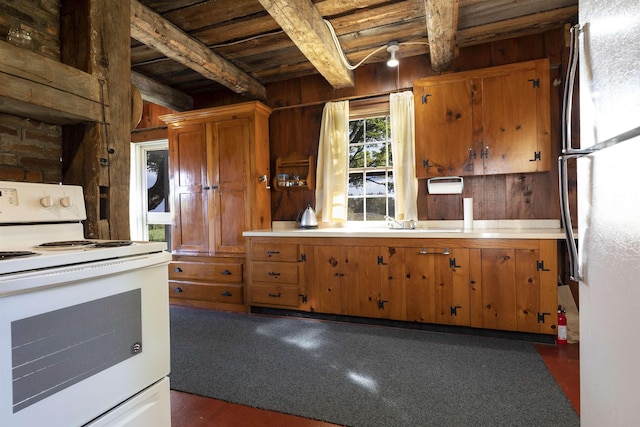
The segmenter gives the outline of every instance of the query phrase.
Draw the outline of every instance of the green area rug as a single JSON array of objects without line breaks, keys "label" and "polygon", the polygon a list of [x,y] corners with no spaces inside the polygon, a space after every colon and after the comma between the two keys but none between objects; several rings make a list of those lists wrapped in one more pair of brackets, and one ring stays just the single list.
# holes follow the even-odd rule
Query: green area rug
[{"label": "green area rug", "polygon": [[579,426],[579,417],[549,372],[530,342],[338,322],[220,312],[171,306],[171,388],[177,390],[241,404],[349,426],[520,426]]}]

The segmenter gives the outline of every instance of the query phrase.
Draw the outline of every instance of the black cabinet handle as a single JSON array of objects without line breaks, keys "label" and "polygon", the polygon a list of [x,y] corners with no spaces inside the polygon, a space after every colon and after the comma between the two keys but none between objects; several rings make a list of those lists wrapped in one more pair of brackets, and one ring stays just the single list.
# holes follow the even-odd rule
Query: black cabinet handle
[{"label": "black cabinet handle", "polygon": [[174,272],[181,273],[179,272],[183,272],[182,268],[178,267],[175,267],[174,270]]},{"label": "black cabinet handle", "polygon": [[228,270],[226,269],[222,271],[221,274],[224,275],[229,275],[233,274]]},{"label": "black cabinet handle", "polygon": [[268,272],[268,275],[271,276],[280,276],[280,273],[276,272]]},{"label": "black cabinet handle", "polygon": [[281,252],[277,251],[267,251],[267,256],[270,257],[273,255],[277,255]]},{"label": "black cabinet handle", "polygon": [[174,292],[178,293],[182,293],[183,291],[183,289],[179,287],[175,287],[177,288],[174,288]]},{"label": "black cabinet handle", "polygon": [[274,294],[272,293],[268,293],[268,296],[274,298],[279,298],[281,297],[281,293]]},{"label": "black cabinet handle", "polygon": [[230,297],[232,296],[231,292],[227,291],[225,291],[221,293],[221,295],[226,297]]}]

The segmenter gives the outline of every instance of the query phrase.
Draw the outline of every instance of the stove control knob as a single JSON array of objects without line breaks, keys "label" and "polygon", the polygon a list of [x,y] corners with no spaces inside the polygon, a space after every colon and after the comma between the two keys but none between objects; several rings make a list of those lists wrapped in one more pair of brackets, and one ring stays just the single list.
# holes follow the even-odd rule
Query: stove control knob
[{"label": "stove control knob", "polygon": [[67,196],[64,196],[59,199],[59,202],[62,207],[67,209],[72,207],[73,204],[72,201],[71,197]]},{"label": "stove control knob", "polygon": [[51,197],[52,196],[44,196],[40,198],[39,201],[40,206],[46,209],[49,209],[53,207],[53,201]]}]

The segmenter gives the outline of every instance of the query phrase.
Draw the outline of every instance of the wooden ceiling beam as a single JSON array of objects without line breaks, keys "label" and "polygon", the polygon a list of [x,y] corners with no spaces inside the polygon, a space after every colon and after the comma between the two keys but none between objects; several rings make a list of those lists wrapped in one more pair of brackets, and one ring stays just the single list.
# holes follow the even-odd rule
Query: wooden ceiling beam
[{"label": "wooden ceiling beam", "polygon": [[343,62],[332,38],[330,31],[325,23],[323,18],[310,0],[259,0],[262,5],[275,20],[298,48],[324,78],[336,89],[355,86],[353,73]]},{"label": "wooden ceiling beam", "polygon": [[193,97],[134,71],[131,71],[131,81],[140,91],[143,100],[178,111],[186,111],[194,109]]},{"label": "wooden ceiling beam", "polygon": [[148,46],[152,47],[171,59],[192,69],[206,78],[217,82],[237,93],[249,95],[260,100],[266,100],[267,93],[265,87],[258,81],[228,61],[212,52],[207,46],[185,33],[169,21],[142,4],[137,0],[131,0],[131,37]]},{"label": "wooden ceiling beam", "polygon": [[449,70],[454,63],[457,53],[456,38],[458,19],[458,0],[425,0],[427,28],[431,63],[433,70],[439,73]]}]

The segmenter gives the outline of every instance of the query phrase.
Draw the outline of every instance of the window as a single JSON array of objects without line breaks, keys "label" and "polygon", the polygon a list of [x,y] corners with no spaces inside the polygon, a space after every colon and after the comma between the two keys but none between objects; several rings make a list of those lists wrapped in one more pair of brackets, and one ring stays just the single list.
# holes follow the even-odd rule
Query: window
[{"label": "window", "polygon": [[390,128],[390,120],[387,101],[385,113],[358,110],[352,111],[349,123],[349,154],[348,190],[347,199],[348,208],[347,221],[384,221],[386,216],[394,217],[395,209],[393,170]]},{"label": "window", "polygon": [[131,186],[130,209],[131,233],[132,239],[147,241],[165,241],[171,248],[171,217],[169,197],[168,148],[168,140],[156,141],[132,144],[131,161]]}]

